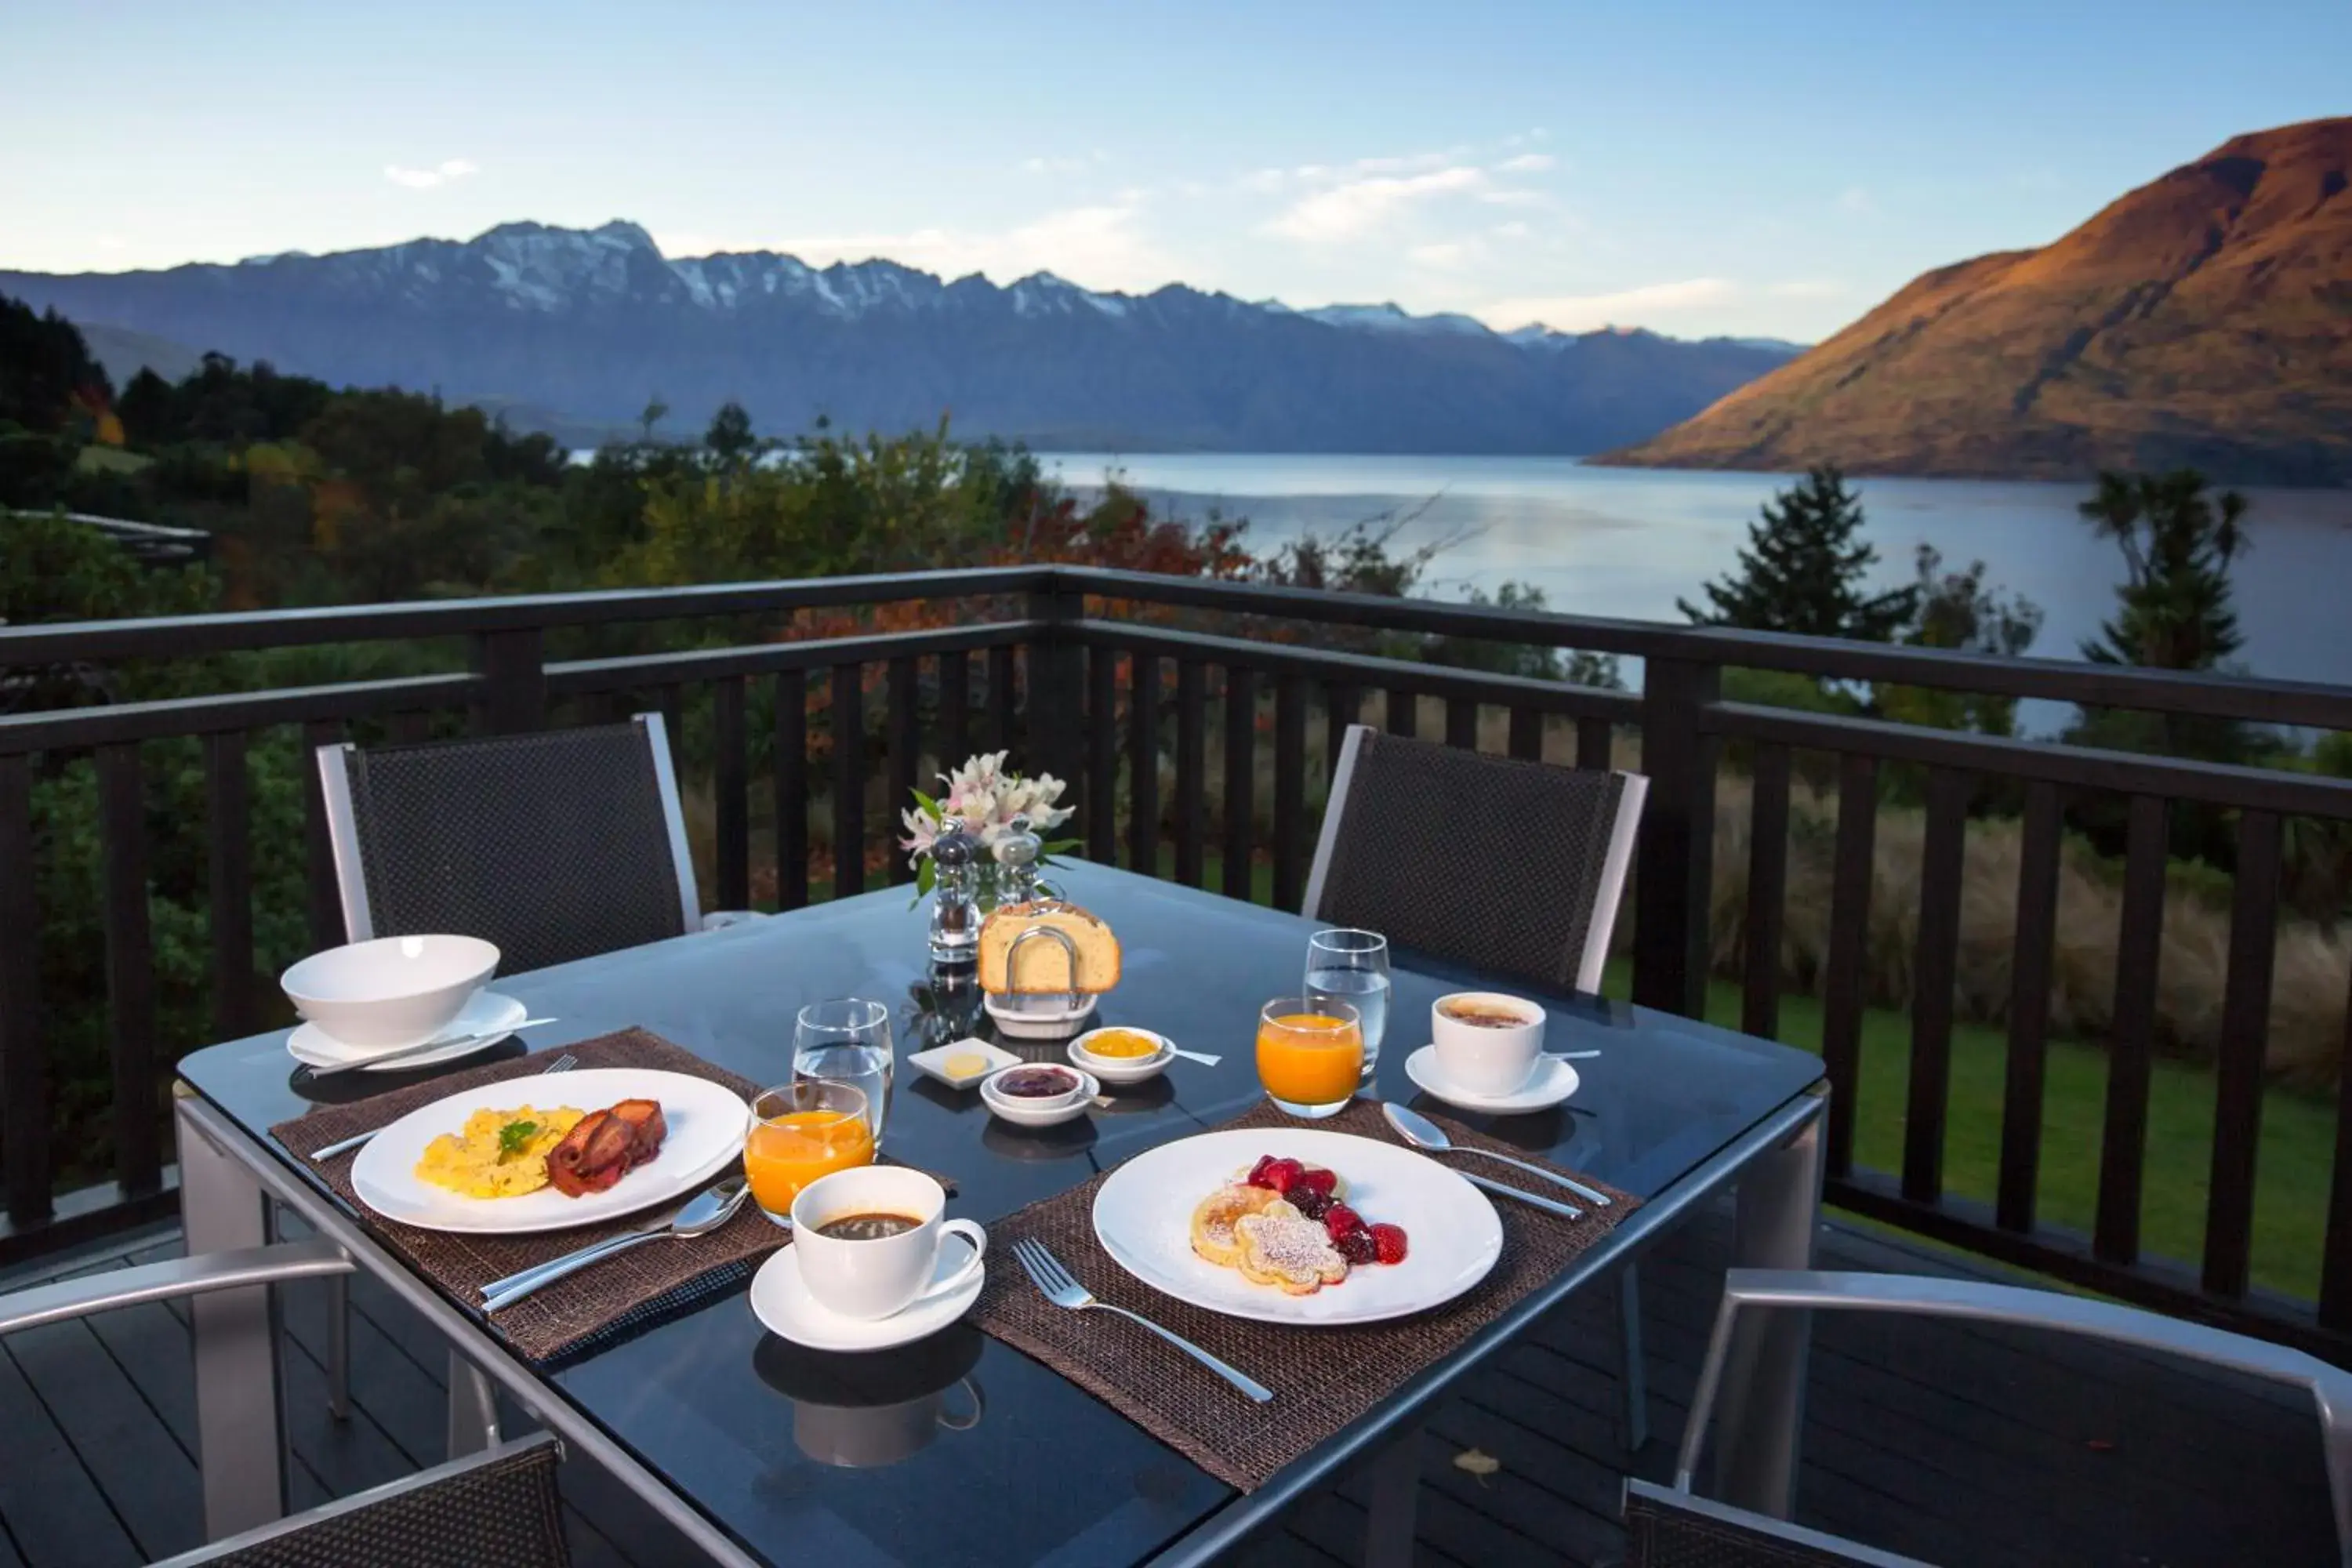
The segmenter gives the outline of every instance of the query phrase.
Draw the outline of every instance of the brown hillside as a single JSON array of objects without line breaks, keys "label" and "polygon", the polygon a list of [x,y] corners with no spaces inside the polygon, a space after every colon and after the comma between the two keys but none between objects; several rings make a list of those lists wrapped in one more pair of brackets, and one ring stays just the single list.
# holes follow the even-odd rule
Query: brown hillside
[{"label": "brown hillside", "polygon": [[2122,197],[2055,243],[2039,249],[1988,255],[1925,274],[1831,340],[1660,436],[1598,460],[1633,466],[1791,469],[1827,460],[1858,472],[2074,477],[2105,467],[2151,468],[2189,463],[2236,483],[2352,484],[2352,117],[2246,134]]}]

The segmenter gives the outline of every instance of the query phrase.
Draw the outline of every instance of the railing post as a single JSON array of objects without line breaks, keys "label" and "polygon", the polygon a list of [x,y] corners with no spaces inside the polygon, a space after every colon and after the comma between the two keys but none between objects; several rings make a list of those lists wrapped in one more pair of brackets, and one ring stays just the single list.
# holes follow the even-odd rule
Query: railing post
[{"label": "railing post", "polygon": [[541,729],[544,720],[547,695],[542,634],[536,626],[481,634],[476,640],[476,666],[484,679],[486,689],[480,711],[484,727],[491,734],[524,733]]},{"label": "railing post", "polygon": [[31,1227],[51,1215],[49,1158],[49,1092],[37,987],[40,913],[34,853],[32,757],[21,753],[0,756],[0,1138],[5,1138],[5,1175],[0,1175],[7,1218],[16,1228]]},{"label": "railing post", "polygon": [[1636,1004],[1696,1017],[1704,1014],[1707,965],[1717,744],[1701,728],[1701,709],[1717,699],[1720,668],[1687,660],[1653,658],[1646,660],[1643,691],[1642,766],[1651,782],[1636,853],[1636,921],[1633,994]]},{"label": "railing post", "polygon": [[[1029,681],[1025,696],[1030,757],[1013,759],[1013,766],[1027,773],[1047,773],[1081,789],[1085,761],[1082,732],[1083,650],[1074,629],[1084,613],[1084,595],[1078,588],[1062,586],[1057,577],[1048,586],[1030,591],[1027,615],[1044,624],[1028,650]],[[1081,802],[1086,813],[1113,809],[1108,803]]]}]

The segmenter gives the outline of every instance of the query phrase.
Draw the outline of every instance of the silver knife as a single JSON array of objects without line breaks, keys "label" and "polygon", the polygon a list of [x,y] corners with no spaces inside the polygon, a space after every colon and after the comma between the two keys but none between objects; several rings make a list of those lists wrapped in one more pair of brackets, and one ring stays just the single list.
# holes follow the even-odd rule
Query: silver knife
[{"label": "silver knife", "polygon": [[312,1066],[308,1068],[310,1079],[329,1077],[349,1071],[396,1062],[441,1050],[470,1047],[491,1042],[520,1030],[558,1021],[553,1017],[530,1018],[507,1027],[464,1037],[429,1040],[392,1051],[323,1067]]},{"label": "silver knife", "polygon": [[1583,1210],[1465,1171],[1455,1171],[1465,1180],[1484,1190],[1509,1197],[1572,1220],[1583,1217]]}]

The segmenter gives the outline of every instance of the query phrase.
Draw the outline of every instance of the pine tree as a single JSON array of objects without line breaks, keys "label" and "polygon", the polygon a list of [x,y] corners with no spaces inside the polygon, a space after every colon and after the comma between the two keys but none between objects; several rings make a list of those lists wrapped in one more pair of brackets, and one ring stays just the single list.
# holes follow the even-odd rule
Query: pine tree
[{"label": "pine tree", "polygon": [[1877,558],[1875,549],[1857,538],[1864,520],[1860,502],[1833,465],[1812,468],[1804,481],[1775,495],[1749,528],[1748,545],[1738,553],[1738,570],[1722,582],[1702,584],[1710,609],[1678,600],[1678,607],[1695,623],[1887,642],[1913,623],[1918,612],[1920,591],[1916,584],[1867,596],[1862,584]]},{"label": "pine tree", "polygon": [[2231,600],[2230,569],[2249,543],[2242,522],[2250,504],[2234,489],[2210,497],[2205,478],[2192,468],[2158,475],[2101,472],[2095,497],[2080,504],[2078,512],[2100,536],[2116,540],[2126,559],[2128,578],[2118,588],[2119,614],[2101,626],[2101,637],[2083,644],[2084,656],[2094,661],[2184,670],[2211,669],[2243,646]]}]

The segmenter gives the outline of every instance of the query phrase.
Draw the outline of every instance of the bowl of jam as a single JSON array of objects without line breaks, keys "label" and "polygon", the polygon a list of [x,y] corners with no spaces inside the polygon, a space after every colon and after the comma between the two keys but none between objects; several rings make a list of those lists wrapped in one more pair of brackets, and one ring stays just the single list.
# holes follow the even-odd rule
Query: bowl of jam
[{"label": "bowl of jam", "polygon": [[1083,1114],[1094,1095],[1099,1092],[1099,1082],[1087,1073],[1056,1064],[1025,1063],[999,1069],[982,1081],[982,1099],[993,1114],[1022,1126],[1053,1126]]}]

